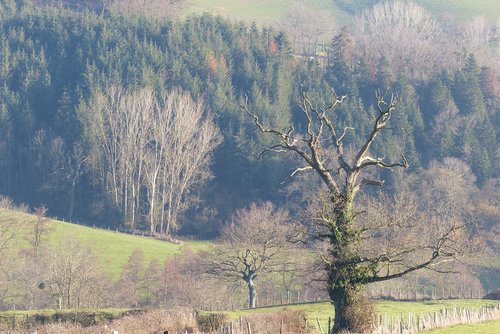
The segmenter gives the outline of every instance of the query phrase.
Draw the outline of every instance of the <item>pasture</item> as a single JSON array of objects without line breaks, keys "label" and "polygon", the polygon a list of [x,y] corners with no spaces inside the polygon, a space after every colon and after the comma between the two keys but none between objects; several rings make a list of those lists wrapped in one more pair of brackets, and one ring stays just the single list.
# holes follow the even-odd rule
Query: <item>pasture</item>
[{"label": "pasture", "polygon": [[[217,14],[247,21],[255,21],[262,24],[272,24],[280,22],[285,16],[290,7],[298,1],[292,0],[256,0],[252,1],[236,0],[190,0],[190,12],[211,12]],[[461,22],[473,19],[476,15],[483,15],[494,23],[500,18],[500,2],[496,0],[443,0],[439,1],[431,0],[413,0],[413,2],[429,11],[435,18],[439,18],[443,14],[453,20]],[[339,27],[350,24],[354,18],[354,14],[380,1],[352,0],[306,0],[299,3],[318,11],[328,11]]]},{"label": "pasture", "polygon": [[[53,247],[60,244],[66,238],[72,235],[76,235],[79,240],[89,243],[98,256],[99,263],[110,276],[112,280],[118,280],[122,270],[134,250],[138,248],[143,249],[145,264],[146,267],[153,258],[157,259],[162,267],[166,259],[181,253],[183,248],[188,248],[196,250],[210,243],[206,241],[187,241],[180,244],[159,240],[145,236],[117,233],[116,230],[111,230],[96,228],[64,222],[56,220],[51,220],[46,233],[42,235],[41,248],[46,247]],[[21,248],[30,248],[29,244],[36,216],[10,211],[3,211],[0,215],[8,215],[12,218],[12,215],[22,222],[20,232],[11,245],[12,250],[15,251]]]},{"label": "pasture", "polygon": [[[376,311],[381,315],[387,314],[388,317],[394,316],[407,315],[410,313],[417,315],[422,314],[438,312],[444,308],[449,309],[456,307],[470,309],[482,306],[498,304],[499,301],[476,299],[452,299],[450,300],[412,301],[413,302],[399,301],[375,301]],[[267,307],[263,307],[250,310],[249,309],[227,312],[229,320],[236,320],[239,316],[243,316],[256,312],[277,312],[285,307],[292,310],[304,310],[310,322],[315,322],[318,317],[325,333],[327,330],[329,316],[332,320],[334,316],[334,307],[327,301],[317,302],[305,303]],[[482,328],[488,328],[488,323],[499,325],[500,321],[496,320],[485,323],[468,325],[471,329],[481,325]],[[486,331],[483,332],[477,331],[477,333],[495,333]],[[456,333],[454,332],[441,332],[444,333]],[[457,328],[462,326],[455,326],[452,328]]]}]

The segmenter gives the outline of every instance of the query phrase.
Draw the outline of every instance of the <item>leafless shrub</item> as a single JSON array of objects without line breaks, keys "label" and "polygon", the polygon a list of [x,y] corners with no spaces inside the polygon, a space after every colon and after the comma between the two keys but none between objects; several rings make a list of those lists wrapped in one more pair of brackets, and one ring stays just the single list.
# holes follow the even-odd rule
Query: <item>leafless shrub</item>
[{"label": "leafless shrub", "polygon": [[29,213],[29,207],[25,204],[16,205],[11,198],[1,195],[0,196],[0,209],[5,209],[14,211],[22,213]]},{"label": "leafless shrub", "polygon": [[[96,325],[85,327],[79,323],[65,322],[56,322],[44,325],[40,324],[39,325],[31,326],[31,330],[37,330],[37,334],[47,334],[51,333],[66,334],[100,334],[109,333],[115,331],[119,333],[162,333],[167,330],[170,333],[185,333],[186,330],[190,333],[197,330],[196,317],[189,311],[185,310],[173,311],[158,310],[148,310],[144,312],[131,312],[131,315],[107,322],[103,322]],[[9,331],[10,327],[0,324],[0,331]],[[23,324],[19,323],[18,326]]]},{"label": "leafless shrub", "polygon": [[210,313],[208,314],[199,314],[197,318],[198,325],[201,331],[208,332],[218,330],[222,325],[223,327],[227,319],[227,314],[221,313]]},{"label": "leafless shrub", "polygon": [[315,333],[316,331],[314,325],[310,324],[304,310],[294,310],[285,309],[274,313],[254,313],[244,317],[244,323],[251,323],[251,331],[253,334],[278,333],[298,334],[309,333]]}]

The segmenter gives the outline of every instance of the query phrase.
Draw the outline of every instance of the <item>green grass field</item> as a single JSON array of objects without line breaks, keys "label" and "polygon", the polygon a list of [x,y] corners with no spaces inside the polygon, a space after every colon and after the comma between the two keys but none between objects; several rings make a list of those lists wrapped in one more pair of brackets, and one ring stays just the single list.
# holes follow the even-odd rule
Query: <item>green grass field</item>
[{"label": "green grass field", "polygon": [[500,333],[500,320],[492,320],[494,321],[489,321],[476,324],[459,325],[446,328],[430,330],[425,332],[431,334],[491,334]]},{"label": "green grass field", "polygon": [[[248,21],[255,21],[259,23],[270,24],[281,21],[288,10],[298,0],[254,0],[250,1],[240,0],[190,0],[191,5],[190,12],[201,12],[206,11],[218,14]],[[473,19],[476,15],[484,15],[491,21],[496,22],[500,16],[500,1],[496,0],[413,0],[413,2],[429,11],[434,17],[438,17],[442,13],[446,14],[452,19],[458,21],[465,21]],[[315,10],[324,10],[329,11],[337,23],[339,27],[350,24],[354,17],[354,13],[365,9],[370,2],[363,0],[304,0],[299,3]]]},{"label": "green grass field", "polygon": [[442,0],[438,1],[432,0],[412,0],[416,4],[423,7],[436,16],[442,13],[446,13],[453,19],[459,21],[464,21],[472,19],[478,15],[482,15],[494,22],[500,18],[500,1],[496,0]]},{"label": "green grass field", "polygon": [[[390,301],[376,301],[375,303],[377,312],[382,315],[393,316],[400,316],[402,312],[405,316],[409,313],[417,315],[421,313],[436,312],[444,308],[451,309],[455,307],[465,308],[469,310],[481,306],[496,304],[500,303],[500,301],[492,301],[476,299],[462,299],[458,300],[453,300],[418,301],[414,302]],[[295,310],[304,310],[306,313],[310,322],[316,323],[316,318],[319,319],[324,331],[326,332],[329,316],[333,319],[334,313],[333,305],[326,301],[324,302],[304,303],[292,305],[286,305],[258,308],[251,310],[242,310],[231,312],[227,312],[230,319],[236,320],[240,316],[244,316],[247,314],[257,312],[275,312],[284,308]],[[472,332],[473,333],[496,333],[487,331],[482,332]],[[445,333],[455,333],[453,332],[442,332]]]},{"label": "green grass field", "polygon": [[101,263],[100,263],[111,276],[111,278],[115,280],[119,279],[122,269],[126,264],[133,251],[138,248],[143,249],[145,261],[145,267],[155,257],[162,267],[166,259],[181,253],[183,247],[188,247],[193,250],[198,249],[210,243],[206,241],[186,241],[181,245],[151,238],[131,235],[105,230],[56,221],[54,221],[55,231],[51,232],[50,240],[52,244],[59,242],[65,233],[71,232],[75,232],[81,240],[85,240],[92,243],[94,249],[99,253],[98,257]]},{"label": "green grass field", "polygon": [[[99,264],[103,267],[113,280],[118,280],[120,276],[122,269],[126,264],[133,251],[138,248],[142,249],[144,253],[145,263],[146,267],[153,258],[159,260],[161,267],[166,259],[175,255],[181,253],[183,247],[187,247],[193,250],[196,250],[210,243],[206,241],[189,241],[185,242],[181,245],[169,242],[162,241],[147,237],[136,236],[116,232],[58,221],[53,219],[50,223],[50,229],[42,240],[41,246],[54,246],[60,243],[63,238],[68,235],[75,234],[81,240],[90,243],[95,252],[98,253]],[[14,213],[18,218],[24,222],[22,226],[21,232],[11,246],[13,248],[30,248],[28,241],[32,230],[31,225],[36,221],[36,217],[32,215]]]},{"label": "green grass field", "polygon": [[[206,11],[221,15],[244,20],[249,22],[254,21],[261,24],[271,24],[280,22],[284,17],[291,6],[298,1],[290,0],[255,0],[251,1],[237,0],[191,0],[190,12],[202,12]],[[353,18],[353,16],[339,8],[334,1],[328,0],[304,0],[299,3],[318,11],[329,11],[339,26],[349,24]]]}]

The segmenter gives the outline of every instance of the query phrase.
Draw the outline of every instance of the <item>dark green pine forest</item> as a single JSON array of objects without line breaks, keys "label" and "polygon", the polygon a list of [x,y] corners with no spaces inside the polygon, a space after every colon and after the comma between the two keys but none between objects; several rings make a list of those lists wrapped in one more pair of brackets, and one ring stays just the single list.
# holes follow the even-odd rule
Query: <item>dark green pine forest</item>
[{"label": "dark green pine forest", "polygon": [[[74,12],[61,7],[39,9],[24,1],[2,0],[0,4],[0,194],[34,207],[46,205],[50,217],[112,227],[120,226],[206,238],[216,237],[220,226],[235,210],[256,202],[270,201],[298,215],[300,204],[310,200],[311,189],[319,185],[319,181],[304,175],[288,178],[300,162],[293,156],[268,153],[257,159],[263,148],[272,146],[272,139],[258,134],[253,123],[240,106],[246,101],[264,123],[285,131],[292,124],[298,133],[305,131],[301,111],[297,104],[301,87],[319,107],[330,102],[332,89],[348,98],[335,110],[335,122],[339,128],[353,127],[346,132],[345,145],[354,152],[371,129],[371,116],[375,111],[376,91],[381,90],[400,99],[389,130],[384,132],[371,150],[374,156],[385,157],[385,161],[399,161],[401,151],[407,157],[415,191],[425,191],[423,179],[439,161],[452,156],[470,165],[478,189],[490,187],[500,175],[497,138],[500,134],[500,106],[496,63],[492,59],[497,47],[494,36],[487,40],[475,40],[464,32],[471,28],[465,24],[426,18],[427,29],[417,29],[418,22],[407,27],[408,36],[396,36],[399,22],[395,19],[383,27],[369,26],[369,13],[365,12],[365,29],[346,27],[337,31],[321,46],[326,52],[320,56],[306,54],[317,41],[292,38],[281,28],[259,26],[208,14],[189,15],[181,18],[162,18],[111,11],[96,12],[85,10]],[[119,105],[119,95],[137,99],[145,90],[157,100],[158,104],[148,125],[157,123],[155,114],[167,107],[168,97],[174,94],[173,103],[181,103],[184,97],[202,104],[204,117],[211,117],[220,134],[205,157],[204,174],[176,193],[177,205],[160,200],[163,187],[154,188],[150,170],[159,141],[141,119],[137,129],[144,130],[126,135],[132,113],[125,113],[123,127],[113,128],[114,116],[106,119],[106,106]],[[386,182],[385,191],[395,191],[401,182],[401,173],[377,171]],[[168,135],[166,143],[177,142],[183,131],[165,129],[154,133]],[[150,220],[164,220],[165,211],[176,211],[167,228]],[[183,151],[175,156],[178,161],[188,154]],[[151,209],[155,197],[162,206]],[[191,162],[179,175],[190,173]],[[106,149],[112,146],[116,150],[113,156]],[[167,157],[171,154],[164,150],[159,156]],[[147,132],[143,140],[137,133]],[[114,137],[109,134],[124,130]]]}]

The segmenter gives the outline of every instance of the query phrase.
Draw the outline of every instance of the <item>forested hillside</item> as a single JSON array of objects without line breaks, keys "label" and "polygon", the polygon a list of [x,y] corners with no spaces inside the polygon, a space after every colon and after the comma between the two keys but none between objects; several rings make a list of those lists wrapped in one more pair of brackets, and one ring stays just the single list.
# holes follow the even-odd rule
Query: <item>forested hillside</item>
[{"label": "forested hillside", "polygon": [[[127,1],[103,2],[102,6],[79,7],[79,2],[67,1],[61,6],[44,6],[20,0],[0,0],[0,194],[38,209],[36,223],[20,221],[9,209],[17,207],[7,199],[0,216],[0,246],[2,307],[39,307],[181,305],[196,308],[255,297],[256,286],[263,297],[302,291],[325,293],[324,285],[316,284],[324,273],[310,267],[310,249],[299,249],[289,242],[298,236],[295,221],[307,225],[323,193],[320,179],[313,173],[293,173],[305,165],[294,154],[279,154],[276,138],[261,134],[250,114],[258,117],[259,124],[283,134],[293,129],[293,140],[300,141],[319,129],[305,117],[310,110],[299,108],[300,97],[307,96],[318,111],[330,104],[334,95],[339,101],[328,117],[340,140],[317,146],[327,171],[339,184],[343,181],[338,156],[328,155],[328,148],[342,142],[342,160],[346,165],[359,160],[358,153],[373,129],[381,101],[392,101],[388,120],[362,158],[369,162],[352,188],[385,183],[383,187],[367,187],[353,206],[352,221],[357,217],[362,235],[367,227],[390,225],[391,231],[380,228],[361,242],[358,250],[370,254],[385,251],[371,266],[378,276],[382,262],[404,264],[404,260],[435,259],[444,244],[452,243],[446,256],[481,254],[471,267],[481,274],[481,283],[455,262],[442,270],[463,274],[446,276],[408,272],[404,279],[387,282],[391,288],[450,290],[459,295],[469,290],[496,289],[498,272],[489,259],[498,258],[500,222],[500,150],[499,41],[500,25],[481,16],[468,21],[428,12],[414,3],[393,1],[356,8],[356,1],[337,1],[342,13],[356,19],[343,28],[326,11],[295,3],[281,23],[267,26],[209,14],[191,14],[176,0],[161,2],[170,8],[164,16],[154,0],[132,8]],[[92,302],[100,294],[95,288],[84,303],[73,299],[70,287],[61,293],[48,265],[59,258],[40,245],[41,235],[48,236],[44,215],[111,228],[125,228],[135,235],[149,229],[168,241],[171,234],[209,239],[221,236],[222,245],[209,251],[190,252],[162,264],[152,260],[147,268],[140,251],[133,252],[117,283],[105,278],[105,272],[96,267],[85,289],[99,280],[114,298]],[[242,255],[261,245],[277,248],[266,264],[245,277],[230,271],[241,265]],[[169,282],[175,290],[166,290],[154,282]],[[220,260],[236,251],[235,262]],[[409,169],[378,168],[392,165]],[[66,240],[67,248],[77,243]]]},{"label": "forested hillside", "polygon": [[[208,14],[187,16],[181,19],[162,18],[113,10],[103,13],[50,8],[38,9],[23,1],[1,1],[1,44],[0,193],[33,206],[46,205],[51,216],[100,222],[109,226],[125,225],[160,231],[180,229],[178,233],[210,237],[217,234],[218,224],[236,210],[255,201],[270,200],[293,210],[308,195],[300,177],[286,179],[297,164],[291,157],[266,154],[260,161],[253,156],[270,145],[269,139],[257,135],[250,119],[244,115],[239,105],[246,99],[263,121],[283,129],[293,123],[298,131],[304,131],[297,103],[299,84],[320,105],[328,103],[332,88],[348,97],[336,112],[339,129],[348,126],[356,130],[346,132],[346,140],[355,148],[368,130],[376,90],[389,88],[388,94],[397,94],[401,100],[393,119],[394,130],[385,132],[373,154],[395,160],[405,151],[417,188],[422,186],[421,178],[446,157],[455,157],[469,165],[476,179],[475,186],[486,189],[499,177],[497,135],[500,129],[497,74],[499,70],[496,25],[480,17],[464,25],[447,20],[437,20],[415,5],[380,5],[359,14],[356,24],[336,31],[333,41],[329,42],[288,35],[275,29],[233,21]],[[178,120],[156,118],[172,105],[183,102],[189,112],[198,110],[204,113],[189,121],[200,129],[206,123],[213,133],[205,138],[181,124],[182,133],[191,133],[191,144],[180,143],[176,130],[164,131],[156,125]],[[383,177],[392,188],[397,187],[399,174],[388,172]],[[131,110],[137,107],[146,111],[133,120]],[[317,49],[325,49],[321,56],[309,57]],[[198,160],[187,153],[204,151]],[[184,160],[182,167],[172,164]],[[194,174],[184,180],[188,170]]]}]

